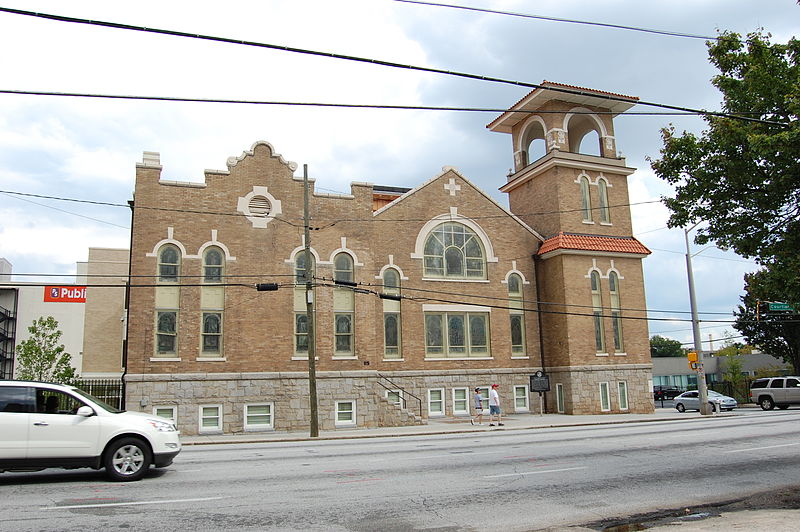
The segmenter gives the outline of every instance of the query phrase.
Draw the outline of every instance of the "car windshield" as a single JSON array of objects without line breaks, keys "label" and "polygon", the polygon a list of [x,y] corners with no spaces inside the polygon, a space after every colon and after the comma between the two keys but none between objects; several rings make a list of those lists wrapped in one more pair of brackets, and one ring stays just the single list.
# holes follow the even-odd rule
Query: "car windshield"
[{"label": "car windshield", "polygon": [[715,391],[711,390],[709,390],[708,393],[709,396],[718,397],[724,397],[723,395]]},{"label": "car windshield", "polygon": [[120,413],[124,411],[110,405],[99,399],[81,390],[76,388],[72,388],[73,392],[91,401],[98,406],[111,413]]}]

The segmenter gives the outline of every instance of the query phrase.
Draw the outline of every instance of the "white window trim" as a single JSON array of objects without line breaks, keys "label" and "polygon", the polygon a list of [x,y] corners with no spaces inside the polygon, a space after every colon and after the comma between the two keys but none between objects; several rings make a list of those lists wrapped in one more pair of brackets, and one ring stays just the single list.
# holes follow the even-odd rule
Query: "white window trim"
[{"label": "white window trim", "polygon": [[[428,413],[429,417],[444,417],[446,414],[446,407],[445,388],[434,388],[432,389],[428,389],[427,393],[428,405],[427,403]],[[441,402],[442,408],[441,412],[434,413],[431,409],[432,400],[431,393],[436,391],[441,392]]]},{"label": "white window trim", "polygon": [[[209,434],[222,433],[223,421],[223,409],[222,404],[204,404],[198,406],[198,432],[202,434]],[[215,406],[218,410],[218,423],[216,427],[203,427],[203,408],[214,408]]]},{"label": "white window trim", "polygon": [[199,362],[226,362],[228,358],[224,357],[218,357],[200,356],[202,357],[197,357],[195,360]]},{"label": "white window trim", "polygon": [[[351,399],[349,400],[335,401],[334,416],[334,425],[337,427],[353,427],[357,425],[357,405],[355,399]],[[339,406],[341,403],[348,403],[352,404],[352,420],[348,421],[342,421],[338,420]]]},{"label": "white window trim", "polygon": [[[471,403],[470,389],[465,387],[457,387],[452,389],[452,393],[453,415],[470,415]],[[457,390],[463,390],[465,393],[465,410],[456,410],[456,406],[457,402],[456,393]]]},{"label": "white window trim", "polygon": [[[618,397],[618,402],[621,411],[629,411],[629,396],[628,392],[627,381],[618,381],[617,385]],[[621,393],[621,389],[620,384],[624,384],[625,391],[624,400],[625,407],[623,407],[623,394]]]},{"label": "white window trim", "polygon": [[164,416],[160,416],[157,412],[158,409],[167,410],[165,409],[171,410],[172,414],[168,419],[172,419],[173,423],[177,423],[177,405],[154,405],[152,411],[153,415],[161,417],[166,417]]},{"label": "white window trim", "polygon": [[[556,383],[556,404],[557,412],[561,414],[565,413],[565,406],[566,400],[565,402],[564,388],[563,383]],[[559,402],[559,396],[562,399]]]},{"label": "white window trim", "polygon": [[[270,431],[274,430],[275,411],[273,402],[263,402],[259,403],[248,403],[243,406],[243,424],[245,432],[257,432]],[[258,424],[254,425],[248,424],[248,408],[256,406],[268,406],[270,411],[269,417],[270,421],[267,425]]]},{"label": "white window trim", "polygon": [[[403,396],[403,391],[401,390],[385,390],[384,396],[391,404],[395,404],[402,408],[403,408],[404,403]],[[394,403],[389,400],[389,394],[391,393],[395,393],[398,395],[399,399],[399,403]]]},{"label": "white window trim", "polygon": [[[530,396],[527,385],[514,385],[513,390],[514,412],[530,412]],[[525,389],[525,406],[521,408],[517,406],[517,389]]]},{"label": "white window trim", "polygon": [[[600,403],[600,408],[601,412],[611,412],[611,396],[609,382],[599,382],[598,384]],[[603,397],[604,399],[603,390],[605,384],[606,399],[607,397],[608,408],[603,408]]]}]

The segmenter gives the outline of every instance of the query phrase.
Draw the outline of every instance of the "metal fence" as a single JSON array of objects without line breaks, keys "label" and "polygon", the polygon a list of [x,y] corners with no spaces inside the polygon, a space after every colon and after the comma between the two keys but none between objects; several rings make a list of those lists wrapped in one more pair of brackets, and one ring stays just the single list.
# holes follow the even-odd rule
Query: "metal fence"
[{"label": "metal fence", "polygon": [[79,379],[71,384],[112,406],[121,409],[123,408],[123,383],[121,379]]},{"label": "metal fence", "polygon": [[726,381],[714,382],[708,384],[708,389],[716,391],[722,394],[736,399],[738,403],[747,403],[751,402],[749,394],[750,386],[753,379],[747,379],[747,378],[737,383],[733,383]]}]

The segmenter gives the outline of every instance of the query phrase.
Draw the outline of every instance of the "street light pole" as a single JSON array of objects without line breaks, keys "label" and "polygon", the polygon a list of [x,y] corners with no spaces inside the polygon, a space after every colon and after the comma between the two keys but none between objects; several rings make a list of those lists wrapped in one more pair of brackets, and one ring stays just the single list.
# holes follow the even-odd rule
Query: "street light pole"
[{"label": "street light pole", "polygon": [[691,228],[684,228],[686,248],[686,261],[688,280],[693,333],[694,347],[698,357],[698,373],[697,378],[698,382],[699,402],[700,413],[703,415],[710,415],[711,413],[708,402],[708,393],[703,362],[702,342],[701,338],[694,283],[691,255],[688,235],[690,231],[697,227],[698,224],[694,224]]}]

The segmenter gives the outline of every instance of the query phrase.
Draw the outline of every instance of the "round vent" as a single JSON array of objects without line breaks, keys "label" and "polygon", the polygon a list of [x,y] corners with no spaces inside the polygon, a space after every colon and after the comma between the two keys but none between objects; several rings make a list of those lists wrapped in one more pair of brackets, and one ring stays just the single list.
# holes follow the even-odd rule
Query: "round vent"
[{"label": "round vent", "polygon": [[271,206],[270,202],[266,197],[262,196],[253,196],[248,204],[248,208],[251,215],[258,216],[263,216],[265,217],[269,215],[271,210]]}]

